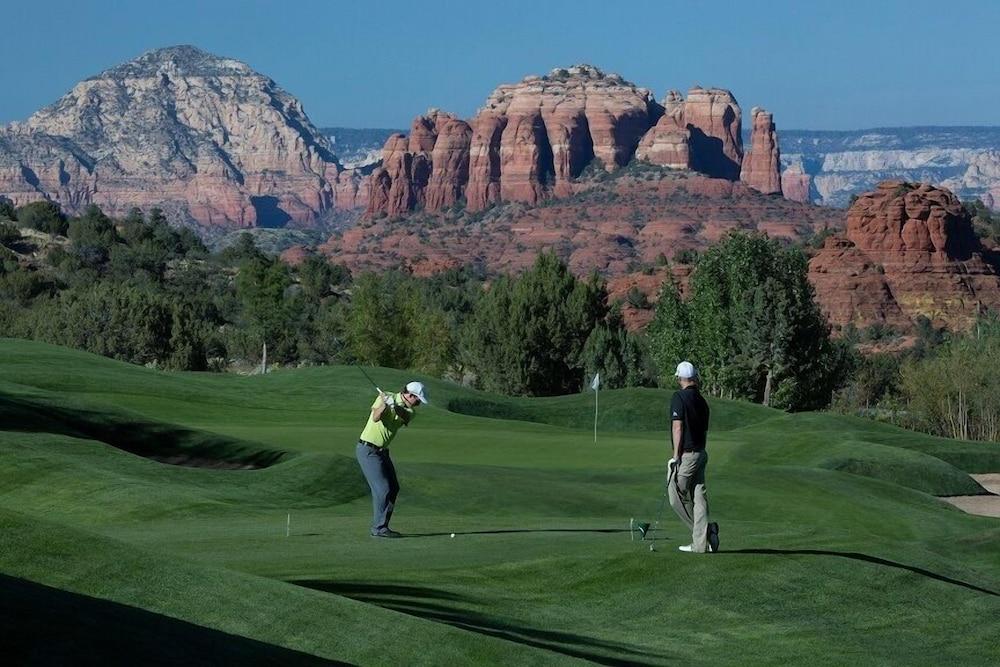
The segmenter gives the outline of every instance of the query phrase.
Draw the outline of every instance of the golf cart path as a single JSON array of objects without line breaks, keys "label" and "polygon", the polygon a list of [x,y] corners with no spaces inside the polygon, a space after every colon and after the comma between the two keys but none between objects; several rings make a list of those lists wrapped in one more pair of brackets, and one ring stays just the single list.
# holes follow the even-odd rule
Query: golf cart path
[{"label": "golf cart path", "polygon": [[971,475],[979,484],[993,495],[959,496],[942,498],[947,502],[970,514],[1000,518],[1000,473],[986,473],[988,474]]}]

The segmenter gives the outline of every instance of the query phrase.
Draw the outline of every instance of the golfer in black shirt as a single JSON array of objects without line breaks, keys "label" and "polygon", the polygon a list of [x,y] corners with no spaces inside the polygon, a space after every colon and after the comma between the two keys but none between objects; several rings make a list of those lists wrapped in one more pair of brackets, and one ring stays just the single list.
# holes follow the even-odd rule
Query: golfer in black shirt
[{"label": "golfer in black shirt", "polygon": [[668,463],[667,490],[670,504],[681,519],[692,531],[692,543],[678,547],[680,551],[697,553],[716,552],[719,547],[719,533],[718,524],[709,522],[709,513],[705,480],[705,471],[707,464],[706,439],[709,423],[710,410],[707,403],[699,392],[697,371],[690,362],[684,361],[677,365],[675,376],[681,388],[672,397],[670,409],[671,415],[672,457]]}]

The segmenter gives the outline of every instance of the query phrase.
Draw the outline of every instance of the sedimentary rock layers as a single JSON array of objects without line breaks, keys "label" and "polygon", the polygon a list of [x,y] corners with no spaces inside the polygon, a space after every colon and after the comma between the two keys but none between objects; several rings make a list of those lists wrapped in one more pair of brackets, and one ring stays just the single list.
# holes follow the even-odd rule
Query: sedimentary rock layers
[{"label": "sedimentary rock layers", "polygon": [[636,152],[636,158],[650,163],[677,169],[687,169],[691,167],[690,152],[690,143],[691,133],[686,124],[684,113],[684,99],[678,91],[670,90],[664,101],[664,112],[656,124],[648,130],[641,140]]},{"label": "sedimentary rock layers", "polygon": [[324,136],[309,122],[299,101],[240,61],[220,58],[191,47],[173,47],[152,52],[77,84],[69,94],[27,120],[0,130],[0,191],[20,204],[33,199],[51,198],[73,213],[92,201],[113,215],[124,215],[130,207],[160,207],[203,226],[280,226],[291,223],[309,227],[335,205],[335,186],[327,177],[336,178],[336,163]]},{"label": "sedimentary rock layers", "polygon": [[709,176],[731,180],[739,180],[743,154],[741,130],[741,110],[733,95],[727,90],[714,88],[706,89],[696,86],[690,90],[684,104],[684,114],[687,125],[691,132],[690,144],[693,169]]},{"label": "sedimentary rock layers", "polygon": [[[471,122],[458,128],[458,119],[435,111],[416,119],[405,149],[412,164],[406,169],[395,163],[400,147],[394,137],[386,143],[383,168],[374,175],[370,183],[369,214],[401,215],[415,206],[437,211],[464,197],[469,210],[480,210],[503,199],[533,204],[545,198],[572,195],[574,182],[588,165],[595,164],[609,171],[627,165],[633,158],[677,169],[693,169],[717,178],[739,180],[743,155],[740,108],[729,90],[692,88],[686,101],[677,91],[670,91],[661,106],[647,90],[586,64],[564,69],[555,69],[544,77],[530,76],[518,83],[498,86]],[[781,192],[780,176],[768,166],[777,154],[777,137],[772,123],[767,127],[761,118],[761,153],[747,169],[751,184],[766,192]],[[441,146],[442,116],[449,117],[448,146]],[[385,194],[394,188],[410,196],[393,198]],[[406,185],[395,185],[398,178],[406,179]],[[464,145],[468,158],[460,155]]]},{"label": "sedimentary rock layers", "polygon": [[772,114],[761,108],[754,107],[751,112],[752,121],[751,150],[743,157],[741,172],[741,180],[749,186],[765,194],[782,194],[782,183],[780,169],[780,154],[777,135]]},{"label": "sedimentary rock layers", "polygon": [[913,185],[891,180],[880,184],[875,191],[860,196],[848,212],[845,237],[831,239],[810,264],[810,278],[816,289],[818,300],[832,323],[842,325],[853,323],[858,327],[881,321],[907,324],[920,314],[937,323],[960,327],[971,322],[982,309],[1000,307],[1000,281],[996,268],[986,261],[968,214],[954,195],[946,190],[927,185]]}]

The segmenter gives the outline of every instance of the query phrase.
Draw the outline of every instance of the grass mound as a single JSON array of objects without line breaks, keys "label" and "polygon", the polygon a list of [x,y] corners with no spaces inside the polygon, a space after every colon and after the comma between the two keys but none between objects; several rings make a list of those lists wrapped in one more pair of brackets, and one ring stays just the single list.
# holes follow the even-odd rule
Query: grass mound
[{"label": "grass mound", "polygon": [[[666,390],[602,391],[598,442],[593,440],[593,395],[515,400],[429,380],[432,401],[392,446],[402,488],[393,522],[407,539],[378,541],[368,536],[371,499],[353,456],[355,442],[374,392],[356,367],[310,368],[255,377],[155,372],[41,344],[0,340],[0,609],[19,654],[63,659],[79,641],[96,661],[150,657],[156,638],[172,643],[162,653],[176,663],[216,657],[226,662],[339,660],[359,664],[672,664],[874,663],[885,664],[994,664],[1000,657],[1000,642],[989,620],[1000,612],[1000,520],[965,515],[933,496],[977,492],[967,472],[988,470],[999,461],[997,445],[937,439],[858,419],[822,413],[788,415],[748,404],[714,400],[707,485],[713,517],[721,523],[722,553],[699,558],[676,551],[691,538],[667,510],[649,542],[630,542],[629,518],[655,522],[666,459]],[[273,456],[265,468],[234,470],[170,466],[128,452],[122,444],[156,455],[172,448],[233,458]],[[397,388],[413,376],[406,371],[370,369],[383,388]]]}]

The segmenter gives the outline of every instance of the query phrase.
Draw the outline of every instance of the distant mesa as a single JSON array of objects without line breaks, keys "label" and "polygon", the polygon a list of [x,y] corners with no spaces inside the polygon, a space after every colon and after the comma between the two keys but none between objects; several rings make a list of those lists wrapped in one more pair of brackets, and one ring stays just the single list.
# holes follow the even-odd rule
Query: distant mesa
[{"label": "distant mesa", "polygon": [[589,165],[611,172],[635,159],[669,168],[695,171],[710,177],[743,182],[762,192],[778,194],[782,191],[778,142],[772,115],[760,109],[754,117],[752,158],[745,164],[742,137],[742,113],[734,96],[725,89],[693,87],[685,99],[678,91],[669,91],[661,103],[655,100],[649,90],[588,64],[555,69],[545,76],[528,76],[516,84],[503,84],[493,91],[475,117],[466,122],[435,109],[415,119],[409,135],[393,135],[384,145],[382,165],[370,179],[367,215],[401,216],[416,209],[438,211],[464,197],[468,209],[475,212],[502,201],[535,204],[544,199],[574,194],[576,181]]}]

